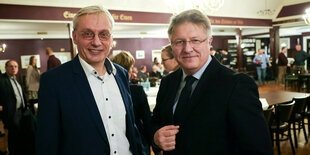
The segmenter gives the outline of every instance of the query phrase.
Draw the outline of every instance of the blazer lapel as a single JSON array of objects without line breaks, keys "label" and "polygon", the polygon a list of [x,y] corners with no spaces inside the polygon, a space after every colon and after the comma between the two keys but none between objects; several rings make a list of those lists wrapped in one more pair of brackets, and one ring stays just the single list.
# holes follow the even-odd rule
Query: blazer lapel
[{"label": "blazer lapel", "polygon": [[89,112],[92,118],[92,120],[97,128],[101,136],[107,144],[108,147],[109,145],[109,144],[107,136],[105,130],[104,125],[102,121],[101,116],[98,109],[96,102],[92,93],[91,89],[84,71],[79,61],[78,56],[76,56],[73,61],[73,78],[75,82],[75,83],[79,88],[80,91],[82,95],[79,95],[84,99],[80,102],[82,102],[87,105]]},{"label": "blazer lapel", "polygon": [[169,124],[173,124],[173,107],[175,103],[175,101],[176,95],[179,89],[182,77],[183,74],[182,69],[178,69],[172,76],[170,79],[172,80],[168,82],[169,87],[168,88],[169,91],[165,91],[169,94],[172,94],[167,96],[170,98],[168,98],[166,103],[168,104],[168,108],[165,108],[166,111],[164,112],[167,114],[168,122]]}]

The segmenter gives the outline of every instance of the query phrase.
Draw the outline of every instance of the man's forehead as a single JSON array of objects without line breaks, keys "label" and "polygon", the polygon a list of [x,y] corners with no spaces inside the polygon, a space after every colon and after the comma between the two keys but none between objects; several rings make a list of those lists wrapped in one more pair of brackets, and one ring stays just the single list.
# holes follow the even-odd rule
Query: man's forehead
[{"label": "man's forehead", "polygon": [[14,61],[12,61],[8,63],[8,66],[18,66],[18,64]]}]

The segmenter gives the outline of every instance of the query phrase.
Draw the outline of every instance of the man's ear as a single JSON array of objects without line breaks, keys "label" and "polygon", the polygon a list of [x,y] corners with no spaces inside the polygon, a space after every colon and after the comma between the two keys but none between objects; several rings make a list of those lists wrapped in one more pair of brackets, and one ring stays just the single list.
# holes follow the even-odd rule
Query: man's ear
[{"label": "man's ear", "polygon": [[78,33],[74,30],[73,32],[72,30],[72,38],[74,43],[77,44],[76,41],[77,43],[77,37],[76,33]]}]

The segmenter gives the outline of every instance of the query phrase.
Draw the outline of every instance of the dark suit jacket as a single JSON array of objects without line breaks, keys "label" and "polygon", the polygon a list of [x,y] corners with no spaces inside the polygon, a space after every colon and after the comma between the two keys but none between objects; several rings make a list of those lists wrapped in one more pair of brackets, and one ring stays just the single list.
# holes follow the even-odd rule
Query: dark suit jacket
[{"label": "dark suit jacket", "polygon": [[[3,122],[6,128],[10,129],[10,128],[12,125],[14,117],[16,110],[16,99],[15,95],[14,90],[10,81],[10,78],[8,74],[4,73],[5,74],[0,75],[0,105],[4,106],[3,107]],[[26,105],[26,97],[24,91],[22,91],[24,102]]]},{"label": "dark suit jacket", "polygon": [[[265,121],[260,101],[257,87],[254,81],[246,75],[241,73],[236,73],[220,64],[213,56],[212,60],[204,72],[195,89],[192,95],[190,104],[186,113],[184,113],[185,116],[176,138],[176,150],[169,152],[164,152],[164,154],[191,155],[217,154],[221,155],[228,154],[273,154],[269,133]],[[157,97],[157,103],[153,113],[152,121],[154,124],[154,132],[164,126],[173,124],[173,118],[172,109],[177,91],[179,87],[180,81],[183,74],[181,68],[162,79],[159,91]]]},{"label": "dark suit jacket", "polygon": [[[79,61],[78,56],[76,56],[73,60],[54,69],[43,74],[41,77],[39,92],[38,127],[36,142],[36,155],[57,155],[61,154],[68,155],[109,155],[110,151],[109,144],[101,117],[85,73]],[[126,111],[126,135],[130,145],[130,149],[133,154],[138,154],[138,145],[140,145],[140,139],[136,138],[138,135],[137,130],[134,124],[134,118],[131,98],[129,88],[129,80],[127,71],[119,66],[114,64],[118,72],[114,76],[120,90]],[[105,65],[107,69],[107,73],[113,74],[110,62],[106,60]]]},{"label": "dark suit jacket", "polygon": [[144,148],[143,149],[144,152],[149,154],[150,150],[150,146],[152,142],[151,127],[151,115],[150,108],[148,102],[147,97],[141,85],[131,84],[130,85],[130,89],[133,103],[134,109],[135,118],[135,122],[139,131],[141,134],[141,136]]}]

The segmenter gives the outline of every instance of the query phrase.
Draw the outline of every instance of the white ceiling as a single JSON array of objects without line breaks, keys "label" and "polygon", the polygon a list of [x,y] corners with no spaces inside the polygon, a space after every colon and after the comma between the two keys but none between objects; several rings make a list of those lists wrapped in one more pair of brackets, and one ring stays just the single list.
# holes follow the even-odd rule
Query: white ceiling
[{"label": "white ceiling", "polygon": [[[147,12],[169,12],[169,8],[165,0],[0,0],[0,3],[7,4],[35,5],[42,6],[71,7],[76,7],[78,8],[93,4],[102,5],[109,9],[114,10],[144,11]],[[246,18],[275,19],[282,6],[306,2],[310,0],[234,0],[225,0],[224,6],[220,10],[211,12],[210,10],[204,10],[208,15],[215,16],[229,17]],[[68,38],[69,36],[67,25],[68,22],[59,21],[59,22],[44,21],[6,20],[0,19],[0,39],[34,38]],[[120,23],[116,23],[113,34],[114,38],[146,38],[150,37],[155,38],[167,38],[167,30],[168,24],[142,24]],[[309,26],[305,26],[304,22],[292,25],[280,25],[280,35],[297,35],[303,32],[310,32]],[[235,35],[235,31],[236,27],[213,26],[213,35]],[[269,32],[269,28],[253,27],[242,27],[242,31],[243,35],[256,34]],[[275,10],[274,15],[269,15],[261,16],[257,14],[258,10],[267,9]],[[38,35],[37,32],[48,32],[44,35]]]}]

